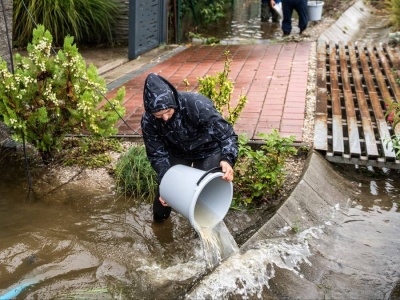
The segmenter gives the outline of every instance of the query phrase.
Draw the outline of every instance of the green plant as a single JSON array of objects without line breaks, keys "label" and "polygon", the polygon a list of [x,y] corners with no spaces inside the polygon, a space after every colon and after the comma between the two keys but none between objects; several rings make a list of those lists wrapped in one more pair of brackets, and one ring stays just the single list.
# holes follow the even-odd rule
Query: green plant
[{"label": "green plant", "polygon": [[[396,132],[396,128],[397,128],[400,122],[400,103],[391,100],[387,100],[385,104],[387,109],[385,115],[387,119],[387,122],[391,124],[392,126],[393,131]],[[400,135],[398,134],[394,134],[394,135],[390,137],[386,137],[383,141],[388,150],[390,146],[394,152],[395,151],[396,158],[400,159]]]},{"label": "green plant", "polygon": [[239,155],[238,160],[235,166],[235,185],[233,206],[243,206],[256,205],[277,194],[283,186],[285,175],[283,169],[287,158],[296,154],[296,149],[292,144],[295,137],[283,138],[276,129],[271,134],[259,134],[263,142],[259,149],[253,149],[248,143],[249,140],[243,135],[239,135]]},{"label": "green plant", "polygon": [[197,39],[202,41],[200,42],[203,44],[210,45],[217,44],[221,41],[218,38],[214,37],[204,37],[200,34],[196,34],[196,33],[189,32],[189,37],[193,39]]},{"label": "green plant", "polygon": [[66,166],[75,165],[91,168],[105,167],[111,163],[111,157],[109,153],[111,151],[118,152],[122,152],[122,146],[120,140],[89,136],[90,137],[76,138],[68,138],[63,141],[62,149],[60,156],[61,163]]},{"label": "green plant", "polygon": [[235,124],[247,101],[247,97],[243,95],[240,95],[236,106],[232,107],[232,94],[234,89],[233,86],[233,82],[229,80],[230,66],[232,59],[228,56],[231,54],[227,51],[223,53],[225,57],[224,66],[224,70],[221,72],[217,72],[217,76],[213,76],[207,75],[202,78],[198,78],[199,87],[198,91],[213,101],[217,110],[218,110],[227,121],[233,125]]},{"label": "green plant", "polygon": [[301,232],[301,227],[299,221],[296,221],[292,224],[291,228],[293,232],[294,233],[296,234]]},{"label": "green plant", "polygon": [[22,0],[13,0],[13,41],[15,46],[21,47],[25,47],[32,37],[32,32],[35,27],[34,22],[42,24],[47,28],[51,28],[52,33],[55,45],[62,46],[65,37],[69,35],[74,36],[77,43],[112,43],[113,39],[113,33],[119,8],[117,1],[113,0],[65,0],[25,1],[27,11]]},{"label": "green plant", "polygon": [[157,186],[157,175],[153,169],[149,161],[148,161],[144,145],[138,144],[129,148],[128,152],[121,156],[115,167],[115,174],[117,186],[126,195],[133,195],[136,197],[143,199],[152,199],[155,197],[155,193]]},{"label": "green plant", "polygon": [[226,3],[226,1],[222,0],[216,0],[218,1],[213,1],[203,7],[200,11],[203,20],[206,24],[214,22],[224,17],[225,17],[225,12],[224,8]]},{"label": "green plant", "polygon": [[116,98],[109,100],[103,107],[98,108],[103,99],[102,95],[107,90],[104,80],[97,74],[97,70],[92,64],[87,68],[84,60],[73,43],[73,37],[65,37],[63,49],[59,50],[56,56],[51,55],[52,36],[42,25],[34,30],[32,43],[28,45],[28,57],[23,57],[19,54],[15,55],[15,70],[14,74],[8,71],[6,62],[0,59],[0,115],[4,118],[4,123],[12,129],[14,139],[21,142],[23,138],[38,150],[44,162],[48,162],[61,147],[63,140],[67,134],[77,134],[88,133],[96,136],[107,137],[117,132],[115,125],[118,120],[126,112],[122,104],[125,93],[124,88],[119,89]]},{"label": "green plant", "polygon": [[208,24],[216,21],[225,17],[226,13],[225,7],[231,4],[231,0],[212,0],[214,1],[206,0],[199,0],[195,1],[189,0],[182,0],[180,4],[180,17],[182,18],[187,15],[191,13],[192,15],[191,17],[197,20],[197,17],[201,17],[201,24]]}]

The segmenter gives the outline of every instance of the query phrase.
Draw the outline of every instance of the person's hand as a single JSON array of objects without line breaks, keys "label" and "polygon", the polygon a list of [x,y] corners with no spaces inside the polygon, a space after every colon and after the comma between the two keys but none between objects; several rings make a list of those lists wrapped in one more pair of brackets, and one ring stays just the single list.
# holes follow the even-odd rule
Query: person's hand
[{"label": "person's hand", "polygon": [[274,0],[271,0],[270,2],[271,6],[275,6],[275,4],[276,4]]},{"label": "person's hand", "polygon": [[164,206],[169,206],[168,203],[163,200],[161,196],[159,198],[160,203]]},{"label": "person's hand", "polygon": [[231,182],[233,179],[234,172],[233,169],[229,163],[225,161],[221,161],[220,164],[222,171],[225,174],[222,177],[222,179],[228,182]]}]

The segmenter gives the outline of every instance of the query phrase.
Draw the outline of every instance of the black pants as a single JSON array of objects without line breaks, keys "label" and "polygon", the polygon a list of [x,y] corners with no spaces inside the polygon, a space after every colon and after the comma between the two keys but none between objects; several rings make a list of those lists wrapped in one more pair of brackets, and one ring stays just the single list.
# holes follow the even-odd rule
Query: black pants
[{"label": "black pants", "polygon": [[[195,161],[174,157],[170,157],[169,159],[171,167],[178,164],[189,166],[206,171],[211,169],[220,165],[220,156],[221,158],[220,152],[209,157],[199,160],[193,160]],[[153,204],[153,219],[157,222],[161,222],[165,220],[170,216],[171,210],[171,206],[163,206],[159,200],[159,190],[156,194]]]}]

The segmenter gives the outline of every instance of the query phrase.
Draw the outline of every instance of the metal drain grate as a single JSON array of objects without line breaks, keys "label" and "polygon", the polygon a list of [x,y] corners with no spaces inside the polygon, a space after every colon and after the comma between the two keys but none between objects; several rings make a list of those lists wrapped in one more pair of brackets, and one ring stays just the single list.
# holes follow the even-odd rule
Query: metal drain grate
[{"label": "metal drain grate", "polygon": [[400,101],[400,90],[396,80],[400,67],[399,57],[397,52],[385,46],[379,45],[359,45],[350,43],[344,44],[326,43],[321,41],[318,45],[317,53],[318,57],[317,74],[317,98],[314,143],[314,149],[324,153],[327,160],[340,163],[356,164],[400,169],[400,161],[396,159],[391,143],[387,142],[388,138],[396,133],[386,119],[386,109],[385,100]]}]

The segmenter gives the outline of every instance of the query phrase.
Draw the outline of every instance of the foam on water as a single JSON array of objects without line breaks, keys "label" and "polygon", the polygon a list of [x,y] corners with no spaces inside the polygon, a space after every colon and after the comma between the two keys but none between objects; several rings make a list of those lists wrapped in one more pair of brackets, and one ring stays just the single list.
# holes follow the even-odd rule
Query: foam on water
[{"label": "foam on water", "polygon": [[208,276],[203,279],[201,283],[194,288],[186,298],[199,300],[202,299],[209,299],[211,295],[215,299],[229,299],[229,295],[241,295],[241,299],[247,299],[255,297],[262,298],[262,293],[264,288],[269,288],[269,280],[275,276],[275,266],[281,268],[289,270],[300,276],[299,267],[301,263],[311,264],[308,259],[311,254],[309,246],[309,240],[313,238],[318,238],[323,229],[314,227],[306,230],[296,235],[292,238],[285,237],[274,239],[263,240],[259,242],[251,249],[241,254],[232,255],[225,260],[223,268],[217,268]]}]

